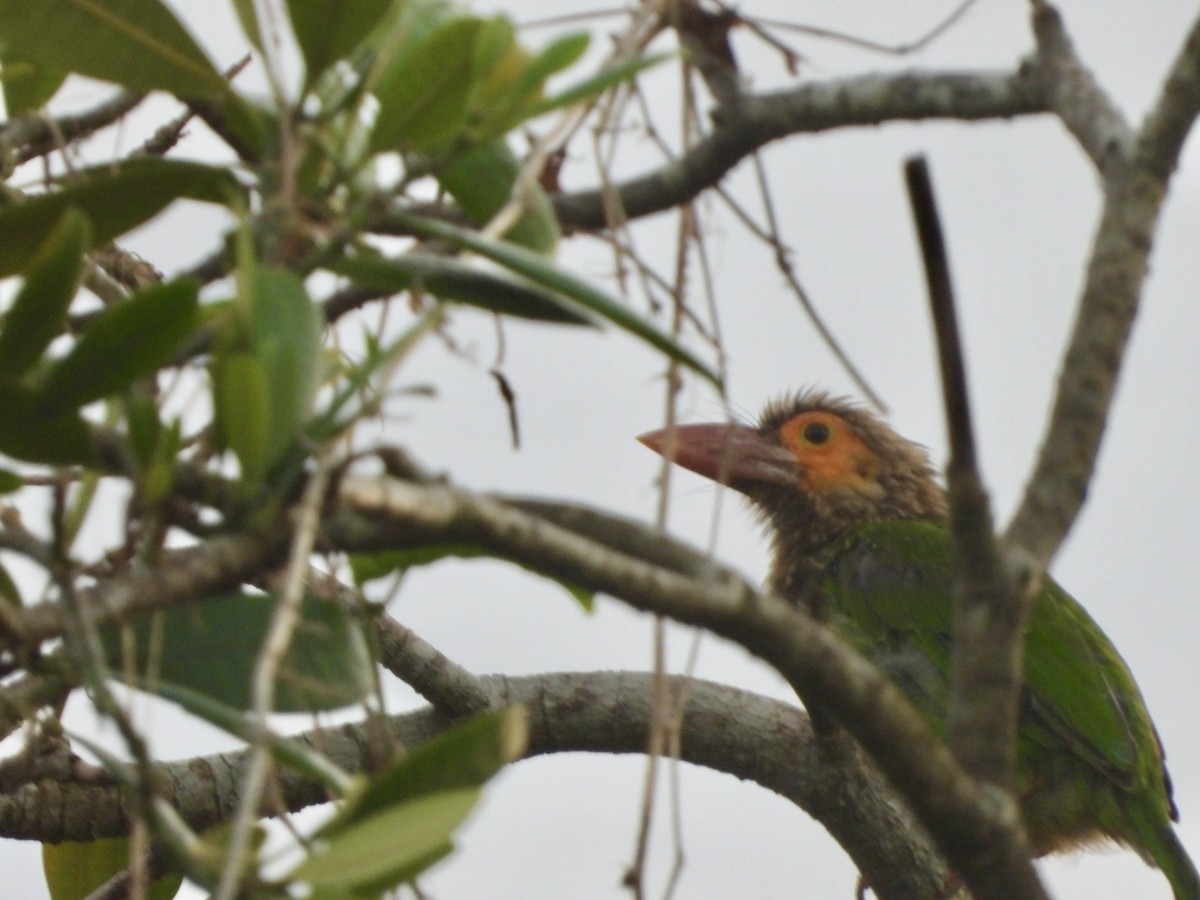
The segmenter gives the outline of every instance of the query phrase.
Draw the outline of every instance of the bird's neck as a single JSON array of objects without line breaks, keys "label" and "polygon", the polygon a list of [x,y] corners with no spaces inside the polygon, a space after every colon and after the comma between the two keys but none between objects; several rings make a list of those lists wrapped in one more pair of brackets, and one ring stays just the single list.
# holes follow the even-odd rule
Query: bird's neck
[{"label": "bird's neck", "polygon": [[772,566],[767,579],[767,587],[771,592],[793,604],[799,606],[820,617],[821,611],[818,607],[818,588],[821,577],[833,554],[837,538],[822,536],[815,542],[798,539],[797,535],[785,536],[776,531],[774,542]]}]

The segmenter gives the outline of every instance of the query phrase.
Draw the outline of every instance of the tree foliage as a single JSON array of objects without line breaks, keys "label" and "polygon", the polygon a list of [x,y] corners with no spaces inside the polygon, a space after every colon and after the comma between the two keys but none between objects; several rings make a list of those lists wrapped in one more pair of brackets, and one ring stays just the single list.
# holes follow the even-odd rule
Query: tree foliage
[{"label": "tree foliage", "polygon": [[[1106,205],[1048,440],[1002,551],[1035,582],[1079,508],[1092,469],[1170,172],[1200,104],[1200,30],[1190,34],[1154,113],[1140,131],[1127,125],[1079,61],[1053,8],[1033,3],[1034,57],[1011,72],[920,72],[798,84],[787,91],[757,95],[743,86],[726,37],[739,16],[685,1],[668,14],[641,8],[600,63],[584,32],[533,43],[505,16],[440,0],[233,2],[248,50],[272,89],[265,99],[238,88],[160,0],[0,2],[8,191],[0,210],[0,273],[11,285],[0,336],[0,488],[48,499],[42,522],[0,519],[0,547],[43,573],[44,590],[0,568],[1,723],[7,735],[26,725],[24,749],[0,765],[0,835],[45,842],[47,880],[55,897],[81,896],[111,877],[109,888],[171,897],[183,876],[220,896],[377,896],[441,861],[491,776],[526,756],[575,749],[632,753],[659,746],[665,712],[649,699],[669,681],[601,676],[478,677],[440,654],[372,599],[374,583],[443,557],[497,556],[562,584],[587,605],[596,593],[730,638],[767,662],[846,730],[817,739],[797,709],[701,681],[690,685],[677,755],[770,786],[823,821],[883,897],[931,897],[943,890],[948,863],[979,897],[1041,896],[1017,830],[965,760],[939,744],[880,675],[808,617],[656,529],[568,502],[473,493],[428,472],[400,447],[371,441],[413,347],[442,332],[447,309],[461,305],[554,328],[598,328],[654,348],[669,371],[722,387],[719,345],[691,326],[686,292],[668,317],[646,314],[554,260],[559,243],[590,233],[619,242],[625,222],[689,204],[766,143],[792,135],[904,119],[984,119],[1050,112],[1060,117],[1105,179]],[[708,125],[694,127],[679,159],[640,177],[575,192],[561,190],[554,166],[586,127],[616,123],[646,69],[670,65],[703,82],[716,105]],[[156,760],[116,684],[161,696],[243,742],[239,758]],[[122,250],[120,239],[184,200],[221,209],[221,230],[187,237],[196,261],[170,278]],[[78,165],[76,143],[116,124],[150,94],[171,96],[182,114],[134,152]],[[324,802],[337,808],[325,825],[294,837],[297,862],[281,872],[262,856],[259,816]],[[62,728],[56,716],[71,693],[85,695],[123,738],[122,759]],[[112,83],[117,93],[82,113],[57,114],[54,99],[70,75]],[[102,497],[121,497],[121,529],[102,547],[76,539]],[[278,713],[356,710],[348,727],[282,735]],[[429,708],[389,715],[380,700],[380,679],[412,684]],[[181,133],[199,121],[223,143],[226,161],[189,159]],[[738,753],[738,736],[770,746],[754,764]],[[597,719],[567,700],[587,694]],[[906,797],[920,825],[889,798]]]}]

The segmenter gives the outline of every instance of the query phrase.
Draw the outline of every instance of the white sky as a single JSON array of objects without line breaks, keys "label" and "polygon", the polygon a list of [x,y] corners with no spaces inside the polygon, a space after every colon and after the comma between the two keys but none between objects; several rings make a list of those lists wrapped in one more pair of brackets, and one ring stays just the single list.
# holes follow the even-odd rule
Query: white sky
[{"label": "white sky", "polygon": [[[983,465],[1001,523],[1010,515],[1037,448],[1098,209],[1098,178],[1056,120],[1043,117],[1010,123],[900,125],[790,139],[765,151],[777,205],[797,270],[830,325],[887,403],[896,428],[944,456],[944,439],[922,280],[903,191],[901,164],[914,151],[928,154],[941,204],[964,326]],[[1137,676],[1167,748],[1186,845],[1200,853],[1200,725],[1195,714],[1200,556],[1194,549],[1200,486],[1193,461],[1200,439],[1193,403],[1200,384],[1194,341],[1199,330],[1200,162],[1192,152],[1177,175],[1162,224],[1144,304],[1090,500],[1053,570],[1112,636]],[[633,440],[662,418],[661,360],[627,336],[508,325],[505,371],[519,397],[523,446],[511,450],[505,413],[487,373],[496,349],[491,319],[467,310],[454,316],[454,334],[477,358],[470,363],[430,343],[407,365],[402,380],[436,385],[440,397],[401,405],[389,435],[466,486],[582,501],[650,520],[655,512],[657,459]],[[498,779],[460,841],[459,852],[423,882],[432,897],[616,898],[633,849],[643,761],[573,755],[521,763]],[[588,618],[562,592],[504,564],[446,563],[412,576],[391,611],[450,656],[478,673],[648,668],[651,622],[606,598]],[[678,897],[850,897],[856,873],[836,844],[799,809],[753,785],[687,767],[681,789],[687,864]],[[781,391],[813,384],[852,394],[852,386],[784,290],[768,254],[726,215],[709,229],[734,408],[748,415]],[[1080,53],[1131,119],[1139,122],[1199,5],[1174,1],[1063,0],[1060,5]],[[955,29],[918,57],[896,60],[781,33],[804,54],[803,80],[896,68],[1009,68],[1031,48],[1024,2],[982,0]],[[910,41],[954,5],[950,2],[803,4],[746,0],[740,12],[841,29],[884,41]],[[1041,866],[1056,897],[1169,897],[1166,881],[1131,853],[1113,851],[1056,858]],[[184,265],[209,248],[208,219],[180,216],[128,243],[166,269]],[[721,501],[717,555],[757,580],[765,571],[764,542],[735,496]],[[781,679],[737,649],[706,637],[697,674],[787,699]],[[718,490],[695,476],[676,474],[670,516],[673,532],[700,546],[708,546]],[[221,2],[175,0],[220,65],[240,55],[240,36]],[[10,896],[43,896],[36,846],[4,841],[0,861]],[[169,758],[227,746],[156,711],[155,740]],[[736,45],[756,88],[788,84],[778,59],[745,33]],[[560,250],[562,264],[604,282],[611,264],[595,242],[579,241]],[[661,216],[639,228],[641,246],[669,272],[675,221]],[[684,421],[721,419],[721,404],[704,385],[692,380],[684,394]],[[672,849],[665,801],[655,827],[654,895],[662,884]],[[506,9],[520,20],[582,5],[509,1],[473,4],[476,10]],[[568,188],[595,184],[581,146],[562,176]],[[746,164],[725,182],[754,210],[757,194]],[[631,137],[628,173],[651,165]],[[690,639],[674,632],[671,663],[681,665]]]}]

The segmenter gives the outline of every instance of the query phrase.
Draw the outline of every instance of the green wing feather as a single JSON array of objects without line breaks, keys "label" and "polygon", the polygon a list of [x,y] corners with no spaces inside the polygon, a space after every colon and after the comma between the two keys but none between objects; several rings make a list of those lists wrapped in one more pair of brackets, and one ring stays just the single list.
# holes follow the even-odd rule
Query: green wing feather
[{"label": "green wing feather", "polygon": [[[1040,854],[1104,836],[1126,843],[1165,870],[1179,898],[1199,897],[1195,870],[1169,825],[1175,813],[1157,734],[1130,671],[1102,630],[1076,601],[1048,578],[1030,612],[1024,659],[1024,684],[1018,739],[1018,782],[1030,839]],[[950,682],[954,599],[953,540],[944,524],[909,520],[861,525],[842,539],[825,571],[819,603],[834,630],[893,678],[939,734],[944,734]]]}]

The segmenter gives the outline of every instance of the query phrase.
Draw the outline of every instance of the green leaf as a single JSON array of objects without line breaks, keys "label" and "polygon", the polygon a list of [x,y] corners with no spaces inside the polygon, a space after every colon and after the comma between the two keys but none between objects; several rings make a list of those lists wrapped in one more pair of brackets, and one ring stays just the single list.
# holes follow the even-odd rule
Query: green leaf
[{"label": "green leaf", "polygon": [[164,90],[185,98],[220,95],[229,89],[224,79],[185,28],[160,0],[4,0],[0,0],[0,31],[8,48],[18,57],[45,67],[117,83],[136,91]]},{"label": "green leaf", "polygon": [[0,494],[5,494],[12,493],[24,487],[25,481],[23,477],[16,473],[6,469],[0,469]]},{"label": "green leaf", "polygon": [[268,451],[271,411],[268,377],[262,364],[251,352],[219,353],[212,365],[215,422],[221,445],[233,451],[241,466],[243,477],[254,482],[261,480],[268,467]]},{"label": "green leaf", "polygon": [[520,707],[506,707],[481,714],[412,749],[362,785],[318,832],[318,837],[331,837],[371,819],[392,807],[431,793],[481,786],[507,764],[521,757],[527,747],[528,727],[525,711]]},{"label": "green leaf", "polygon": [[481,792],[476,788],[463,788],[426,795],[391,808],[341,833],[316,850],[289,875],[291,879],[307,882],[317,897],[324,891],[377,893],[409,880],[449,853],[452,848],[449,838],[465,820],[478,801]]},{"label": "green leaf", "polygon": [[342,58],[362,42],[390,8],[392,0],[292,0],[287,1],[293,29],[305,61],[307,82],[311,84],[333,63]]},{"label": "green leaf", "polygon": [[319,312],[310,299],[300,278],[285,270],[256,265],[254,270],[249,329],[249,350],[262,367],[266,377],[269,408],[265,464],[268,469],[281,459],[292,446],[310,417],[319,381],[323,324]]},{"label": "green leaf", "polygon": [[129,388],[133,383],[154,373],[177,353],[196,327],[199,283],[190,279],[182,279],[142,290],[129,299],[106,310],[91,324],[70,352],[47,371],[39,390],[45,412],[51,414],[78,407]]},{"label": "green leaf", "polygon": [[[12,608],[21,608],[23,602],[19,588],[6,567],[0,564],[0,602]],[[6,474],[11,476],[11,472]]]},{"label": "green leaf", "polygon": [[234,9],[244,34],[253,46],[262,53],[263,44],[254,0],[233,0]]},{"label": "green leaf", "polygon": [[71,411],[53,417],[47,416],[42,406],[40,394],[17,382],[0,381],[0,452],[13,458],[31,462],[51,464],[93,464],[97,459],[88,424],[76,413]]},{"label": "green leaf", "polygon": [[[99,839],[89,842],[69,842],[42,845],[43,868],[51,900],[76,900],[90,895],[113,876],[129,867],[131,850],[129,837]],[[150,887],[147,900],[170,900],[178,891],[182,882],[182,875],[170,874],[155,880]]]},{"label": "green leaf", "polygon": [[47,194],[33,196],[20,203],[0,207],[0,277],[20,272],[32,260],[69,208],[75,207],[86,215],[93,227],[86,249],[105,243],[152,218],[176,199],[185,198],[220,204],[231,202],[240,192],[236,179],[225,169],[194,163],[147,157],[128,160],[116,167],[105,166],[83,171],[66,186]]},{"label": "green leaf", "polygon": [[[570,87],[537,103],[523,111],[522,120],[531,119],[573,104],[590,100],[609,88],[632,78],[638,73],[655,65],[673,55],[670,51],[635,57],[621,61]],[[519,123],[513,122],[509,127],[514,127]]]},{"label": "green leaf", "polygon": [[67,76],[66,71],[18,59],[5,52],[3,56],[2,81],[5,106],[9,119],[37,112],[56,94]]},{"label": "green leaf", "polygon": [[317,890],[380,891],[410,879],[450,851],[450,838],[478,799],[480,787],[506,764],[522,756],[527,745],[528,729],[524,709],[512,707],[486,712],[417,747],[353,791],[339,812],[317,832],[318,849],[291,874],[295,879],[307,881]]},{"label": "green leaf", "polygon": [[[360,587],[371,581],[390,576],[416,566],[426,565],[448,558],[467,559],[497,557],[483,545],[461,544],[434,544],[400,549],[392,549],[370,553],[352,554],[349,559],[352,574],[356,585]],[[553,577],[522,563],[508,560],[537,576],[555,581],[587,612],[592,612],[594,607],[594,593],[571,582]]]},{"label": "green leaf", "polygon": [[536,253],[507,242],[490,240],[476,233],[442,222],[403,212],[392,215],[395,221],[418,236],[440,238],[492,260],[565,297],[640,338],[666,355],[700,374],[723,391],[723,385],[720,376],[670,336],[665,334],[601,290],[555,266]]},{"label": "green leaf", "polygon": [[487,73],[478,86],[471,103],[480,122],[475,127],[476,134],[485,138],[502,136],[525,118],[525,111],[541,99],[546,79],[577,61],[586,50],[590,37],[586,32],[566,35],[551,42],[535,56],[523,47],[514,43],[505,56],[486,69]]},{"label": "green leaf", "polygon": [[[455,199],[474,225],[485,225],[509,200],[521,168],[519,162],[503,138],[472,147],[446,160],[435,173],[441,186]],[[560,233],[556,216],[548,199],[540,187],[534,186],[526,199],[528,208],[504,236],[506,240],[546,254],[553,251]]]},{"label": "green leaf", "polygon": [[50,342],[64,330],[67,323],[66,312],[75,294],[83,265],[83,254],[89,243],[89,225],[85,216],[76,209],[67,210],[35,254],[26,273],[25,282],[5,316],[0,334],[0,376],[14,377],[25,373],[40,357]]},{"label": "green leaf", "polygon": [[474,82],[474,46],[483,21],[473,17],[451,18],[437,27],[387,68],[374,89],[379,108],[370,142],[370,149],[375,152],[401,148],[412,150],[428,150],[452,137],[464,128],[467,117],[468,102]]},{"label": "green leaf", "polygon": [[518,86],[518,93],[525,93],[541,87],[548,78],[572,65],[580,59],[586,51],[590,42],[590,35],[586,32],[578,32],[561,36],[553,40],[536,55],[524,71]]},{"label": "green leaf", "polygon": [[411,252],[395,258],[361,256],[340,260],[329,268],[333,271],[348,276],[357,284],[385,291],[424,290],[443,300],[474,306],[493,312],[531,320],[578,325],[595,325],[595,319],[582,313],[577,306],[530,282],[500,273],[487,271],[454,258]]},{"label": "green leaf", "polygon": [[[159,622],[142,621],[133,627],[136,683],[165,682],[199,692],[225,705],[244,710],[251,706],[251,682],[258,655],[268,632],[277,601],[273,595],[236,594],[208,599],[183,607],[173,607],[159,614]],[[338,605],[307,595],[302,602],[302,619],[281,668],[276,686],[275,710],[279,712],[307,712],[340,708],[359,701],[371,687],[371,663],[358,625]],[[115,629],[101,634],[113,671],[126,672],[121,656],[122,635]],[[148,671],[152,659],[157,661],[157,671]]]},{"label": "green leaf", "polygon": [[349,561],[355,584],[360,587],[371,581],[386,577],[415,566],[426,565],[448,557],[467,558],[489,557],[490,553],[484,545],[458,544],[442,544],[431,546],[388,550],[371,553],[351,554]]}]

